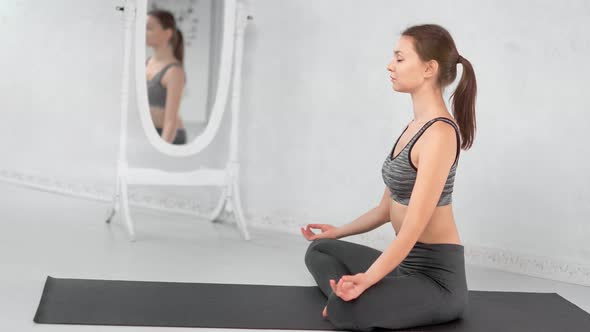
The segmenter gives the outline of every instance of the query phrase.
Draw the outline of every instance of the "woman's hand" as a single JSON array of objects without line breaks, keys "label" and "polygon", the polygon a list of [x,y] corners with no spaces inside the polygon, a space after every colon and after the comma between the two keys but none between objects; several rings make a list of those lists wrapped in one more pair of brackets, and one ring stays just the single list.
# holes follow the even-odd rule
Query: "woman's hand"
[{"label": "woman's hand", "polygon": [[341,277],[337,284],[334,279],[330,279],[330,285],[334,293],[344,301],[349,301],[355,299],[361,295],[365,290],[372,286],[367,277],[365,273],[360,273],[353,275],[345,275]]},{"label": "woman's hand", "polygon": [[[339,238],[338,227],[327,224],[308,224],[305,228],[301,227],[301,231],[303,235],[307,240],[312,241],[316,239],[326,238],[330,238],[335,239]],[[317,234],[313,233],[310,228],[320,229],[321,233]]]}]

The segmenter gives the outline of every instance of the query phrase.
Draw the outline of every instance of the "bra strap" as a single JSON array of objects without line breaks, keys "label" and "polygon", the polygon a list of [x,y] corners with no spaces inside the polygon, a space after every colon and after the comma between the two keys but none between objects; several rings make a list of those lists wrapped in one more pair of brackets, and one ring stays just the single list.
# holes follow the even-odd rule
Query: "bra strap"
[{"label": "bra strap", "polygon": [[452,125],[455,130],[457,141],[457,148],[456,157],[454,162],[453,165],[456,163],[460,152],[460,139],[459,130],[453,121],[445,117],[439,117],[432,119],[426,123],[412,139],[413,141],[408,144],[411,144],[409,150],[408,155],[410,155],[412,149],[415,143],[421,136],[424,132],[425,130],[429,128],[431,124],[439,120],[441,120]]}]

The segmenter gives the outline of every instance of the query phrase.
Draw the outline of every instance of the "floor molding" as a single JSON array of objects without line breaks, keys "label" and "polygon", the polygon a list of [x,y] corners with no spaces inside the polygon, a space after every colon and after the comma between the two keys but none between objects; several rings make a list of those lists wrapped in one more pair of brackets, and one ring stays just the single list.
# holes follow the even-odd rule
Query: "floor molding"
[{"label": "floor molding", "polygon": [[[78,184],[69,182],[66,180],[37,175],[30,175],[15,171],[5,170],[0,170],[0,181],[29,188],[36,190],[58,194],[73,197],[108,203],[114,201],[114,184],[111,192],[96,186]],[[203,208],[200,203],[192,200],[177,199],[146,194],[140,194],[130,188],[128,197],[130,206],[155,210],[162,212],[174,213],[206,219],[209,214],[201,212]]]},{"label": "floor molding", "polygon": [[[581,285],[590,286],[590,265],[567,260],[526,254],[502,249],[464,244],[466,263],[473,265],[541,278]],[[10,170],[0,170],[0,181],[27,187],[32,189],[103,202],[113,202],[113,193],[94,186],[76,184],[46,176],[32,175]],[[209,214],[201,212],[205,208],[195,201],[160,197],[129,192],[129,206],[155,210],[170,213],[174,213],[206,219]],[[300,219],[279,218],[254,212],[256,213],[248,213],[248,226],[299,235]],[[360,237],[368,243],[381,244],[379,247],[391,240],[380,234],[361,234]],[[208,212],[214,207],[207,207]],[[229,223],[236,223],[229,218]],[[106,216],[109,211],[105,211],[105,221]]]}]

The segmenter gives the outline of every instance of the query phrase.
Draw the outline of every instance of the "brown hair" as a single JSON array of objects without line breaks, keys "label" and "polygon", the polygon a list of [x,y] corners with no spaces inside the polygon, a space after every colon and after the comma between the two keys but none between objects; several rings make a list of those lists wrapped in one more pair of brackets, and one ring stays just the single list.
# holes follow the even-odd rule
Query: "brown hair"
[{"label": "brown hair", "polygon": [[449,32],[444,28],[435,24],[425,24],[412,26],[404,30],[401,35],[404,36],[412,37],[415,50],[422,61],[436,60],[439,65],[439,73],[437,82],[442,89],[449,85],[455,80],[457,73],[457,64],[461,63],[463,67],[461,79],[451,97],[453,100],[453,115],[460,128],[462,140],[461,148],[465,150],[472,146],[476,129],[475,108],[477,89],[476,79],[473,67],[469,61],[460,55],[456,48],[454,41]]},{"label": "brown hair", "polygon": [[148,12],[148,15],[155,17],[159,22],[163,29],[173,29],[173,34],[171,40],[174,55],[183,65],[184,53],[184,43],[183,36],[180,30],[177,28],[175,19],[172,13],[166,10],[158,9],[153,9]]}]

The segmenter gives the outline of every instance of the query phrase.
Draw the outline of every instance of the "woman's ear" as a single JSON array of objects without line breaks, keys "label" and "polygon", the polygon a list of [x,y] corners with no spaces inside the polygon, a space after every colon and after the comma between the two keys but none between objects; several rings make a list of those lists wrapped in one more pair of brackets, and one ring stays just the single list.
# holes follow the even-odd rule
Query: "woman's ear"
[{"label": "woman's ear", "polygon": [[172,28],[168,28],[164,30],[167,36],[167,38],[170,43],[172,43],[173,34],[173,30]]},{"label": "woman's ear", "polygon": [[424,77],[427,78],[434,77],[438,69],[438,62],[435,60],[431,60],[427,62],[426,63],[426,64],[424,72]]}]

